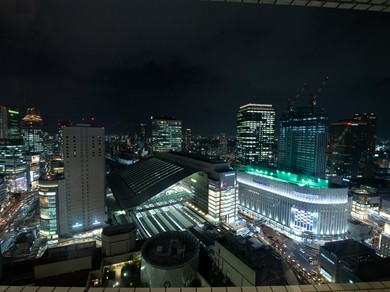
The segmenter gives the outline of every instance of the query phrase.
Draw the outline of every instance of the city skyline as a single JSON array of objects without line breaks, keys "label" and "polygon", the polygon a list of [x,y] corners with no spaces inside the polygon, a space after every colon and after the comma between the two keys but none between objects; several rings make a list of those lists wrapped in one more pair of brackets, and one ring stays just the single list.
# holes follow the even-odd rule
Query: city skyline
[{"label": "city skyline", "polygon": [[317,106],[324,108],[331,121],[347,118],[356,113],[373,112],[378,118],[378,137],[387,139],[390,135],[386,130],[386,124],[390,123],[386,108],[390,82],[386,69],[390,64],[387,54],[389,43],[385,29],[390,23],[390,14],[336,9],[229,3],[162,1],[88,1],[81,3],[73,1],[51,3],[51,1],[28,1],[22,13],[3,7],[1,15],[0,60],[3,65],[0,69],[0,105],[19,109],[22,117],[27,107],[40,108],[45,129],[55,130],[58,120],[81,121],[82,117],[96,117],[96,123],[105,127],[107,133],[122,132],[132,134],[140,123],[149,122],[150,115],[174,115],[183,122],[183,129],[191,128],[194,134],[210,135],[223,132],[231,136],[236,132],[235,117],[239,107],[250,102],[272,104],[277,112],[276,123],[287,108],[287,99],[297,95],[305,82],[309,85],[297,101],[297,105],[309,105],[309,94],[316,91],[325,77],[330,76],[318,98]]}]

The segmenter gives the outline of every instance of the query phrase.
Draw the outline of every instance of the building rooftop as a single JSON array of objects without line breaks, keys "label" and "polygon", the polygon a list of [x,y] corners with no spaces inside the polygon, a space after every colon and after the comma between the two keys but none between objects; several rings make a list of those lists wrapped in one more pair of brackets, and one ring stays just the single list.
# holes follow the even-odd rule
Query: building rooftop
[{"label": "building rooftop", "polygon": [[124,224],[112,226],[106,226],[103,228],[102,235],[111,236],[121,234],[129,233],[135,229],[136,228],[135,224],[131,223],[127,224]]},{"label": "building rooftop", "polygon": [[264,255],[265,251],[264,246],[258,239],[252,238],[244,238],[240,236],[236,236],[225,232],[224,236],[215,240],[218,242],[243,262],[254,270],[264,267]]},{"label": "building rooftop", "polygon": [[199,171],[192,168],[168,161],[160,157],[152,156],[126,167],[115,173],[108,175],[107,179],[116,200],[121,208],[122,209],[129,209],[140,205],[179,181]]},{"label": "building rooftop", "polygon": [[281,171],[281,170],[253,168],[248,166],[245,172],[255,175],[272,179],[274,180],[297,185],[310,188],[315,188],[319,189],[324,188],[329,188],[329,181],[324,179],[317,178],[304,175],[300,175],[289,172]]},{"label": "building rooftop", "polygon": [[375,252],[370,248],[366,246],[359,242],[352,239],[348,239],[348,240],[337,241],[333,242],[329,242],[325,243],[326,244],[320,248],[322,248],[335,255],[339,257],[348,257],[358,255],[362,256],[365,254],[375,254]]},{"label": "building rooftop", "polygon": [[367,281],[390,280],[390,276],[389,272],[390,266],[390,258],[382,258],[378,256],[374,257],[367,257],[367,261],[358,263],[350,260],[346,261],[353,273],[358,276],[360,280]]},{"label": "building rooftop", "polygon": [[191,261],[199,255],[199,242],[192,234],[188,232],[171,231],[160,233],[150,238],[143,244],[141,252],[142,258],[151,264],[159,267],[170,268],[177,267]]}]

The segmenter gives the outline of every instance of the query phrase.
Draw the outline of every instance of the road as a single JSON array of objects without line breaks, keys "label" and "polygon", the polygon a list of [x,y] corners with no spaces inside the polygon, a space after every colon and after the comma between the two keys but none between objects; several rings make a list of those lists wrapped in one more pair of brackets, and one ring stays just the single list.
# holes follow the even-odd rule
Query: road
[{"label": "road", "polygon": [[268,227],[263,224],[258,225],[262,231],[259,235],[261,239],[269,245],[289,264],[299,280],[303,284],[312,283],[312,284],[325,282],[319,277],[318,268],[318,250],[311,248],[292,240],[279,232]]}]

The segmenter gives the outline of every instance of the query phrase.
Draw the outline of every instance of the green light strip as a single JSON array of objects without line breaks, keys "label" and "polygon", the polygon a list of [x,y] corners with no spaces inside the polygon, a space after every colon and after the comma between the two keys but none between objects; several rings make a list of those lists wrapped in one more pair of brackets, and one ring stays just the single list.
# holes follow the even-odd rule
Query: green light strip
[{"label": "green light strip", "polygon": [[17,111],[12,110],[8,110],[9,113],[15,114],[19,114],[19,112]]},{"label": "green light strip", "polygon": [[328,180],[317,178],[313,178],[308,176],[302,175],[298,175],[293,173],[276,170],[276,174],[271,171],[249,167],[246,172],[257,175],[270,178],[276,180],[299,185],[307,187],[318,188],[329,188]]}]

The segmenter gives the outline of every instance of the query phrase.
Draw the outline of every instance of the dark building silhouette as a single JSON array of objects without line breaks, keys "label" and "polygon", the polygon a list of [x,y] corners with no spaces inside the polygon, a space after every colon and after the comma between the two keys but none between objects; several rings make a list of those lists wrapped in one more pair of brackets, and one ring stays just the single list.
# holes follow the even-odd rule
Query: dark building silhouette
[{"label": "dark building silhouette", "polygon": [[376,137],[376,116],[372,113],[365,113],[361,114],[356,114],[351,120],[341,120],[331,124],[329,146],[328,152],[329,156],[328,160],[329,170],[329,174],[338,175],[349,178],[354,177],[365,177],[369,178],[374,176],[375,169],[374,164],[374,160]]}]

